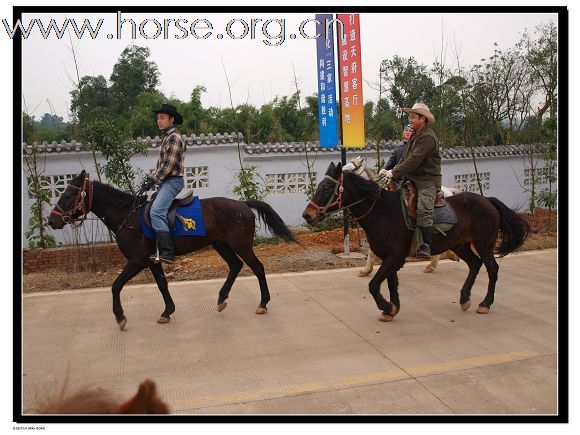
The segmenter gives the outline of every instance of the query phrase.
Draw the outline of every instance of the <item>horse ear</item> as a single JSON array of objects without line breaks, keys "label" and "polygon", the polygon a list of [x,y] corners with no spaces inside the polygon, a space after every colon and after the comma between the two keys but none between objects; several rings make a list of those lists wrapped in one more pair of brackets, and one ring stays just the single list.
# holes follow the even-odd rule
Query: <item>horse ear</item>
[{"label": "horse ear", "polygon": [[339,173],[342,172],[342,162],[339,162],[337,166],[336,167],[336,168]]},{"label": "horse ear", "polygon": [[334,170],[335,169],[335,165],[334,162],[331,162],[328,169],[329,172]]},{"label": "horse ear", "polygon": [[113,413],[118,414],[169,414],[169,409],[166,404],[159,399],[157,395],[156,386],[154,382],[148,379],[140,384],[137,394],[132,398],[123,404]]}]

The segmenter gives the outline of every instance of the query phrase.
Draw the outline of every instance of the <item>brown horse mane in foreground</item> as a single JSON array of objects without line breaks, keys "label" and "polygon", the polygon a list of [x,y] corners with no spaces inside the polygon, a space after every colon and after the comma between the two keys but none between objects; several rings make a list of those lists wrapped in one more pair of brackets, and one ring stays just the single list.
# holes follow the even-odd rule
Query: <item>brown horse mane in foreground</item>
[{"label": "brown horse mane in foreground", "polygon": [[86,387],[67,393],[65,386],[56,394],[41,400],[38,406],[30,412],[37,414],[150,414],[169,414],[169,408],[157,395],[156,383],[148,379],[139,385],[137,393],[130,399],[124,402],[119,401],[110,391],[100,388],[92,388]]}]

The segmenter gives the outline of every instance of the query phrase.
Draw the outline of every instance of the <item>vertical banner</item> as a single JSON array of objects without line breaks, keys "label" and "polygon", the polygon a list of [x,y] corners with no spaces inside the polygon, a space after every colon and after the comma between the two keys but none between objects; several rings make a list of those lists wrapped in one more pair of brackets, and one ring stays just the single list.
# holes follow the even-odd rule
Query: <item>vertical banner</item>
[{"label": "vertical banner", "polygon": [[361,41],[360,34],[360,14],[337,14],[337,18],[343,23],[343,33],[340,32],[340,23],[337,23],[339,69],[342,122],[342,144],[344,148],[365,148],[364,121],[364,107],[362,83]]},{"label": "vertical banner", "polygon": [[334,47],[334,39],[332,26],[327,27],[327,23],[332,20],[332,14],[316,14],[316,33],[320,36],[316,39],[317,47],[317,66],[318,88],[319,121],[320,137],[320,147],[338,147],[338,142],[336,98]]}]

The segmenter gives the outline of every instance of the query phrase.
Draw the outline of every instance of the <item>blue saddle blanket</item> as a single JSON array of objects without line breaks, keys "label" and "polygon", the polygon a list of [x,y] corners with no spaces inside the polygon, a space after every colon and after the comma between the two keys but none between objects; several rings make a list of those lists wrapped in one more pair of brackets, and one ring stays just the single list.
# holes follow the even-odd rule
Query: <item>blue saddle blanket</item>
[{"label": "blue saddle blanket", "polygon": [[[187,206],[177,208],[174,224],[174,230],[170,231],[171,235],[175,237],[180,236],[206,236],[205,226],[202,215],[202,209],[200,199],[196,196],[191,204]],[[141,213],[141,228],[145,236],[146,237],[151,240],[156,240],[155,231],[150,227],[147,224],[144,217],[145,207],[143,207]]]}]

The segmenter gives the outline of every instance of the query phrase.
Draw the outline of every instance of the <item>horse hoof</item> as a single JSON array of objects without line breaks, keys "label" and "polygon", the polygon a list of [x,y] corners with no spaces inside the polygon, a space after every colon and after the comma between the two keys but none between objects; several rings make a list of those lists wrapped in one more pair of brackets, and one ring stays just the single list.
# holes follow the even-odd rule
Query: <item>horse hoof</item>
[{"label": "horse hoof", "polygon": [[471,304],[471,303],[469,300],[463,304],[461,304],[461,309],[462,311],[466,311],[470,308]]},{"label": "horse hoof", "polygon": [[383,312],[379,317],[379,321],[384,322],[391,322],[394,318],[397,313],[398,313],[398,308],[393,303],[391,312],[387,314],[388,313]]},{"label": "horse hoof", "polygon": [[379,317],[379,319],[378,320],[382,322],[391,322],[394,318],[394,316],[387,314],[382,313]]},{"label": "horse hoof", "polygon": [[120,329],[120,330],[124,330],[126,326],[127,322],[127,318],[125,316],[123,319],[117,322]]},{"label": "horse hoof", "polygon": [[368,276],[371,272],[370,271],[366,271],[362,270],[358,272],[358,276],[360,277],[364,277]]},{"label": "horse hoof", "polygon": [[433,269],[429,268],[425,268],[423,271],[423,273],[432,273],[433,271]]},{"label": "horse hoof", "polygon": [[256,311],[256,314],[261,315],[266,314],[268,310],[267,309],[267,308],[259,306]]},{"label": "horse hoof", "polygon": [[227,302],[222,302],[224,303],[218,304],[218,312],[222,312],[227,306]]},{"label": "horse hoof", "polygon": [[489,307],[479,306],[477,310],[477,313],[480,314],[488,314],[490,310],[490,308]]},{"label": "horse hoof", "polygon": [[157,321],[158,324],[164,324],[169,323],[170,319],[169,317],[165,317],[161,316]]}]

